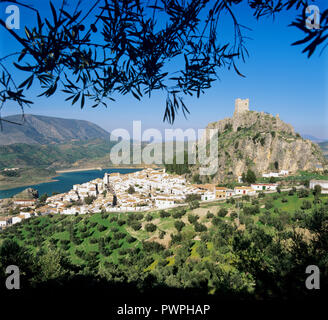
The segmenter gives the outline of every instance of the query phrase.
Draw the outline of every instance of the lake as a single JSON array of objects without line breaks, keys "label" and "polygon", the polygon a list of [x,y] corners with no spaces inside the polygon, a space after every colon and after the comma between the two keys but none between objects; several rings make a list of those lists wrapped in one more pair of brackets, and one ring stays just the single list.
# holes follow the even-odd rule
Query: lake
[{"label": "lake", "polygon": [[32,188],[38,190],[40,196],[46,192],[49,196],[54,192],[63,193],[67,192],[72,189],[73,184],[80,184],[99,178],[103,178],[105,173],[109,173],[118,172],[122,174],[125,174],[142,170],[143,169],[134,169],[136,168],[126,169],[122,168],[122,169],[117,168],[109,169],[97,170],[81,171],[73,172],[61,173],[53,179],[57,180],[52,182],[26,186],[5,190],[0,190],[0,199],[7,198],[11,197],[27,188]]}]

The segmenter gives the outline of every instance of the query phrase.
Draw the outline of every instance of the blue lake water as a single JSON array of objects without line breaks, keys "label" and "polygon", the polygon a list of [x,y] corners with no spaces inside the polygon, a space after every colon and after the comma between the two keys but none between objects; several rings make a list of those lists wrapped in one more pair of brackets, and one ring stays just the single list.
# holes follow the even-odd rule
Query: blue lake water
[{"label": "blue lake water", "polygon": [[103,178],[104,174],[107,173],[120,172],[118,173],[124,174],[139,171],[142,169],[122,169],[114,168],[112,169],[94,170],[63,173],[62,173],[55,177],[53,182],[37,184],[5,190],[0,190],[0,199],[7,198],[11,197],[29,187],[38,190],[39,196],[46,193],[50,196],[53,192],[57,192],[62,193],[67,192],[72,189],[73,184],[80,184],[99,178]]}]

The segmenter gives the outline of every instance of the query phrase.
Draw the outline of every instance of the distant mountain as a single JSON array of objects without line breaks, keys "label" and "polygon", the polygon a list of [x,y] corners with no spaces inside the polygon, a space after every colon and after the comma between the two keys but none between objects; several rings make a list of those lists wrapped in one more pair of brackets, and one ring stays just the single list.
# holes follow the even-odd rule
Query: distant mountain
[{"label": "distant mountain", "polygon": [[328,141],[326,141],[324,142],[318,143],[319,146],[323,152],[323,153],[327,159],[328,157]]},{"label": "distant mountain", "polygon": [[316,137],[311,135],[304,134],[301,136],[305,139],[311,140],[312,142],[319,143],[327,141],[327,139],[323,139],[319,138]]},{"label": "distant mountain", "polygon": [[109,133],[97,125],[88,121],[82,120],[68,119],[44,116],[36,115],[26,114],[23,120],[21,115],[14,115],[2,118],[6,120],[17,123],[21,123],[21,125],[14,124],[3,121],[2,123],[3,129],[0,133],[0,145],[9,145],[17,143],[34,144],[45,144],[62,143],[76,140],[83,141],[98,139],[108,140],[111,134]]}]

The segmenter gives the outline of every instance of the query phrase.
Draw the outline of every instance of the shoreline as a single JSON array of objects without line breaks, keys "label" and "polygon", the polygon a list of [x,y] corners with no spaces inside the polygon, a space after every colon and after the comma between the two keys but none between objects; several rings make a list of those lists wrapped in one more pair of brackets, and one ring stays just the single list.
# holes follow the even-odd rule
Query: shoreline
[{"label": "shoreline", "polygon": [[62,173],[77,172],[88,171],[95,170],[99,170],[100,172],[100,168],[102,170],[107,168],[101,168],[97,167],[99,168],[86,168],[68,169],[56,170],[56,173]]},{"label": "shoreline", "polygon": [[46,178],[45,179],[45,180],[36,181],[28,183],[16,184],[18,185],[7,187],[9,186],[1,187],[0,186],[0,191],[5,191],[18,188],[23,187],[31,186],[45,183],[49,183],[59,181],[55,179],[58,175],[55,176]]},{"label": "shoreline", "polygon": [[[0,187],[0,191],[5,191],[22,187],[26,187],[45,183],[49,183],[58,181],[59,180],[54,179],[60,175],[60,174],[65,173],[76,172],[80,172],[94,170],[99,170],[100,172],[100,167],[94,167],[90,168],[80,168],[72,169],[74,168],[68,169],[56,170],[56,175],[48,177],[45,177],[45,179],[30,182],[13,184],[14,185],[8,185],[2,186]],[[103,168],[101,168],[101,170],[112,169],[145,169],[151,166],[141,166],[137,167],[131,166],[126,166],[122,167],[118,166],[117,167]]]},{"label": "shoreline", "polygon": [[122,166],[118,166],[116,167],[101,168],[99,167],[84,168],[80,168],[72,169],[74,168],[68,169],[66,169],[56,170],[56,173],[63,173],[78,172],[89,171],[93,170],[97,170],[102,171],[100,170],[115,169],[145,169],[151,167],[149,166]]}]

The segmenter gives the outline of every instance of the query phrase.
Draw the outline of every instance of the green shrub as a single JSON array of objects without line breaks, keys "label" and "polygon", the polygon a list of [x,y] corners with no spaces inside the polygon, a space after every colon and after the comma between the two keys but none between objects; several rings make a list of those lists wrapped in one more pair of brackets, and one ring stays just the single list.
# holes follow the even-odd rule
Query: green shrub
[{"label": "green shrub", "polygon": [[162,209],[159,213],[161,218],[163,218],[170,217],[170,213],[163,210]]},{"label": "green shrub", "polygon": [[114,233],[113,238],[115,240],[120,240],[125,238],[127,234],[123,232],[116,232],[118,233]]},{"label": "green shrub", "polygon": [[132,243],[136,241],[137,239],[130,235],[129,234],[126,238],[126,240],[128,243]]},{"label": "green shrub", "polygon": [[131,226],[133,230],[137,231],[141,229],[142,226],[140,222],[136,221],[134,221],[129,225]]},{"label": "green shrub", "polygon": [[230,218],[234,219],[238,217],[238,216],[237,212],[233,211],[232,213],[231,211]]},{"label": "green shrub", "polygon": [[178,232],[180,232],[185,225],[186,224],[182,221],[175,221],[174,225]]},{"label": "green shrub", "polygon": [[154,232],[157,228],[155,224],[151,223],[145,225],[145,230],[148,232]]},{"label": "green shrub", "polygon": [[84,198],[84,203],[87,205],[89,205],[93,203],[93,201],[97,198],[94,196],[88,196]]},{"label": "green shrub", "polygon": [[189,223],[194,224],[199,218],[199,216],[191,214],[190,215],[189,213],[188,218]]},{"label": "green shrub", "polygon": [[198,208],[199,208],[200,204],[199,206],[199,201],[195,200],[193,202],[192,200],[189,204],[189,208],[192,210]]},{"label": "green shrub", "polygon": [[108,229],[107,228],[107,227],[103,225],[99,225],[98,228],[99,231],[102,232]]},{"label": "green shrub", "polygon": [[148,221],[148,222],[153,220],[153,216],[150,214],[149,213],[146,217],[146,221]]},{"label": "green shrub", "polygon": [[306,200],[303,200],[301,207],[301,209],[305,210],[310,209],[311,209],[312,205],[310,201]]},{"label": "green shrub", "polygon": [[195,231],[198,232],[203,232],[207,231],[207,227],[203,224],[196,222],[194,224]]},{"label": "green shrub", "polygon": [[272,209],[274,206],[272,202],[273,201],[267,201],[265,204],[265,209],[268,210]]},{"label": "green shrub", "polygon": [[180,243],[182,241],[182,237],[181,233],[176,234],[178,235],[171,234],[171,243],[170,243],[171,245],[176,243]]},{"label": "green shrub", "polygon": [[118,220],[117,223],[119,226],[124,226],[122,225],[126,224],[126,221],[122,219],[123,220]]},{"label": "green shrub", "polygon": [[298,198],[304,198],[309,196],[309,191],[306,189],[302,189],[304,188],[300,189],[297,191],[297,194]]},{"label": "green shrub", "polygon": [[127,191],[130,195],[131,194],[135,193],[135,188],[132,186],[130,186]]},{"label": "green shrub", "polygon": [[228,212],[227,209],[223,208],[222,208],[218,211],[217,216],[220,217],[225,217],[226,216]]},{"label": "green shrub", "polygon": [[172,217],[176,219],[180,219],[181,217],[185,215],[186,211],[185,209],[179,209],[181,210],[177,210],[172,213]]},{"label": "green shrub", "polygon": [[214,216],[214,214],[209,211],[208,211],[206,215],[207,220],[208,219],[212,219]]}]

